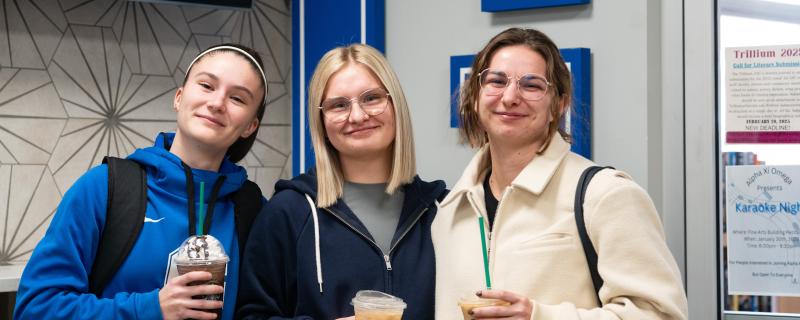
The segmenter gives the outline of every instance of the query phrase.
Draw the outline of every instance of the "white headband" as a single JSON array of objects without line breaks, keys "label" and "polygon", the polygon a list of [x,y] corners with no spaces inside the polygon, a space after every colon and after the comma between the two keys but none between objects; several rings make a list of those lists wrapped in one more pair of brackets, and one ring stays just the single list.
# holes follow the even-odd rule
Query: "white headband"
[{"label": "white headband", "polygon": [[254,57],[245,51],[239,48],[232,46],[223,45],[210,48],[197,55],[191,63],[190,63],[185,76],[184,83],[188,78],[189,73],[193,65],[202,57],[208,53],[213,51],[220,50],[232,50],[237,52],[248,58],[257,68],[263,81],[264,87],[264,95],[263,104],[266,104],[267,92],[268,91],[267,80],[264,71],[260,65]]}]

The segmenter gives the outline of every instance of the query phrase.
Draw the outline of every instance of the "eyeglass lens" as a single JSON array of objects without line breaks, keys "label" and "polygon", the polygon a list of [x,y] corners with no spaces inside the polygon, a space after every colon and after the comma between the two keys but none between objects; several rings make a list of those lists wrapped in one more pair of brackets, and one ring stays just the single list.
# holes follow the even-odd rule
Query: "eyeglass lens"
[{"label": "eyeglass lens", "polygon": [[497,95],[502,95],[505,89],[509,85],[511,80],[516,80],[518,89],[522,97],[527,100],[539,100],[543,98],[547,91],[548,87],[548,82],[540,76],[533,74],[525,74],[517,78],[509,77],[505,72],[487,69],[480,73],[480,84],[485,94],[494,96]]},{"label": "eyeglass lens", "polygon": [[338,97],[327,99],[322,103],[321,108],[323,112],[331,121],[338,122],[346,120],[350,113],[353,104],[353,100],[357,100],[359,106],[365,113],[371,116],[375,116],[384,112],[388,103],[388,93],[381,88],[376,88],[365,91],[356,98]]}]

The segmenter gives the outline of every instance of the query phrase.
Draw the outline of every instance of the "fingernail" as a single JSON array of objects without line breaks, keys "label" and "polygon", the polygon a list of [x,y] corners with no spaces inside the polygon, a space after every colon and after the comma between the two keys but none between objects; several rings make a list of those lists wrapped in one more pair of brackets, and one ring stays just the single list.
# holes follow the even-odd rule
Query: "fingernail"
[{"label": "fingernail", "polygon": [[482,296],[482,292],[483,291],[479,290],[475,292],[476,296],[480,297]]}]

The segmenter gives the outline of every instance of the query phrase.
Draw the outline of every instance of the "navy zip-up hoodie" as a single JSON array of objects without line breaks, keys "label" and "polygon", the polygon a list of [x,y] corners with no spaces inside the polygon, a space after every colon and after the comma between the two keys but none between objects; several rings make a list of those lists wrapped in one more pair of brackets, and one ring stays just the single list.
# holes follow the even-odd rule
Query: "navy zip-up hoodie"
[{"label": "navy zip-up hoodie", "polygon": [[240,188],[247,178],[245,169],[227,160],[223,161],[218,172],[191,168],[191,176],[187,176],[180,159],[167,149],[174,139],[175,133],[160,133],[153,147],[137,150],[127,158],[141,164],[147,173],[147,205],[144,224],[131,251],[99,297],[88,292],[89,277],[106,219],[108,188],[108,167],[104,164],[91,169],[75,182],[64,196],[44,238],[38,244],[24,270],[19,288],[14,319],[162,319],[158,293],[166,281],[169,264],[172,254],[189,235],[187,182],[190,177],[196,185],[203,181],[209,186],[202,196],[197,188],[193,199],[198,209],[201,196],[207,199],[212,197],[211,185],[224,176],[215,206],[210,233],[222,243],[231,259],[228,263],[222,319],[233,319],[237,289],[239,253],[234,217],[234,203],[231,196]]},{"label": "navy zip-up hoodie", "polygon": [[[329,208],[316,208],[318,220],[318,240],[315,235],[315,221],[310,201],[316,202],[316,177],[313,171],[290,180],[281,180],[275,186],[276,193],[255,221],[243,256],[237,312],[237,319],[309,319],[326,320],[350,316],[355,313],[350,302],[358,290],[379,290],[399,297],[407,302],[404,319],[434,319],[435,262],[430,230],[437,208],[437,201],[443,198],[447,191],[443,181],[425,182],[417,177],[409,184],[403,187],[405,194],[401,216],[389,252],[382,252],[365,227],[341,199]],[[317,242],[319,247],[319,266],[317,262]]]}]

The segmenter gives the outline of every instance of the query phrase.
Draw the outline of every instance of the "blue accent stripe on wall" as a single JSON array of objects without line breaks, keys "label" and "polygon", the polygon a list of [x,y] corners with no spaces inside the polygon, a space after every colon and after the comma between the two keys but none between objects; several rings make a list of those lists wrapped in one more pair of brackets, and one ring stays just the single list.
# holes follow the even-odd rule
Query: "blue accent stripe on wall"
[{"label": "blue accent stripe on wall", "polygon": [[378,50],[385,53],[385,2],[382,0],[366,0],[366,34],[367,36],[366,43],[374,47]]},{"label": "blue accent stripe on wall", "polygon": [[475,55],[462,55],[458,56],[450,56],[450,93],[451,101],[450,124],[450,128],[458,128],[460,119],[459,120],[458,108],[461,84],[462,82],[466,83],[466,77],[470,74],[461,72],[462,68],[467,68],[471,70]]},{"label": "blue accent stripe on wall", "polygon": [[[293,26],[293,107],[292,164],[293,162],[292,174],[296,175],[306,171],[314,166],[314,155],[307,123],[303,118],[304,113],[300,110],[307,100],[307,96],[300,96],[304,88],[308,89],[308,83],[320,58],[329,50],[333,48],[361,42],[361,4],[363,0],[293,0],[292,22]],[[385,0],[366,0],[365,18],[366,32],[366,43],[382,51],[385,51]],[[304,7],[302,20],[300,18],[300,6]],[[305,160],[302,164],[300,159],[301,155],[305,155]],[[302,72],[300,68],[301,61],[304,67]],[[305,139],[301,138],[305,131]],[[304,146],[301,141],[305,140]]]},{"label": "blue accent stripe on wall", "polygon": [[571,134],[573,138],[572,151],[585,157],[592,160],[591,137],[591,83],[590,50],[587,48],[570,48],[560,50],[562,56],[566,62],[570,63],[571,72],[573,77],[573,95],[571,121]]},{"label": "blue accent stripe on wall", "polygon": [[298,79],[300,72],[300,52],[299,48],[300,40],[300,18],[300,1],[294,0],[292,2],[292,80],[292,140],[292,171],[291,175],[294,176],[299,173],[301,168],[299,152],[300,148],[300,134],[301,130],[300,125],[300,98],[305,99],[305,97],[300,97],[300,87]]}]

